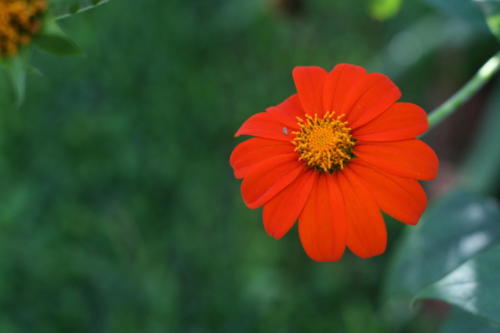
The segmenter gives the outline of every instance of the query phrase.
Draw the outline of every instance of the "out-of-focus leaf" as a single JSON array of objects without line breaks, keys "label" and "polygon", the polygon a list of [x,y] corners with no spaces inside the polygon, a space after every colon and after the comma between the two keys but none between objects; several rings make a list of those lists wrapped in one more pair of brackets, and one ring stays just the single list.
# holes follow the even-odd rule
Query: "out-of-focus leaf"
[{"label": "out-of-focus leaf", "polygon": [[474,0],[480,6],[483,11],[485,15],[487,24],[494,35],[500,40],[500,0]]},{"label": "out-of-focus leaf", "polygon": [[484,25],[484,20],[479,9],[474,4],[471,0],[423,0],[431,5],[436,9],[441,12],[445,14],[453,17],[457,17],[470,23]]},{"label": "out-of-focus leaf", "polygon": [[439,333],[468,333],[472,332],[477,333],[497,333],[500,331],[500,327],[479,317],[462,310],[457,307],[453,307],[452,311],[441,328]]},{"label": "out-of-focus leaf", "polygon": [[84,11],[88,10],[105,3],[110,0],[50,0],[49,6],[51,14],[58,19],[64,18],[71,15]]},{"label": "out-of-focus leaf", "polygon": [[402,239],[390,268],[389,274],[385,282],[384,295],[387,302],[387,309],[394,317],[396,313],[402,318],[408,315],[410,300],[425,286],[440,279],[468,259],[492,245],[500,239],[500,209],[498,203],[492,199],[485,198],[477,194],[463,191],[457,191],[436,202],[426,213],[417,227],[409,229]]},{"label": "out-of-focus leaf", "polygon": [[26,66],[26,70],[28,74],[33,74],[39,76],[43,76],[43,73],[37,68],[31,65],[27,64]]},{"label": "out-of-focus leaf", "polygon": [[[425,17],[416,22],[409,25],[403,30],[397,33],[389,42],[387,48],[379,53],[371,62],[368,67],[372,71],[382,72],[388,74],[391,78],[396,78],[412,67],[419,61],[443,45],[447,45],[447,47],[462,47],[478,36],[483,30],[475,26],[469,25],[460,20],[443,20],[441,16],[433,15]],[[439,34],[434,32],[439,30]]]},{"label": "out-of-focus leaf", "polygon": [[11,81],[17,106],[20,106],[23,102],[25,97],[26,83],[26,60],[27,56],[26,52],[21,52],[15,57],[2,60],[2,66],[6,71]]},{"label": "out-of-focus leaf", "polygon": [[69,55],[82,53],[76,44],[66,36],[66,35],[54,20],[48,19],[45,23],[41,31],[34,37],[33,41],[35,45],[39,47],[39,48],[48,52],[60,55]]},{"label": "out-of-focus leaf", "polygon": [[500,108],[500,83],[498,83],[494,89],[490,100],[487,105],[486,110],[479,128],[477,136],[472,146],[464,165],[461,182],[464,187],[487,193],[495,189],[500,182],[500,149],[498,149],[498,130],[500,127],[500,112],[498,112]]},{"label": "out-of-focus leaf", "polygon": [[500,326],[500,267],[499,263],[500,253],[500,245],[498,245],[468,260],[450,273],[438,281],[430,285],[417,294],[414,300],[427,299],[439,299],[459,307],[469,312],[488,319]]},{"label": "out-of-focus leaf", "polygon": [[371,16],[378,20],[386,20],[391,18],[398,13],[400,9],[402,4],[402,0],[372,0],[371,6],[370,8]]}]

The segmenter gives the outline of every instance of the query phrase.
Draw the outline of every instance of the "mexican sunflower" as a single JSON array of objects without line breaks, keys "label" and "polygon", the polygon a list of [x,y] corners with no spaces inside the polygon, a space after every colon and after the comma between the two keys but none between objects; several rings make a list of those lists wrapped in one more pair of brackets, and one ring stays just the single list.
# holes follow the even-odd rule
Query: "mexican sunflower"
[{"label": "mexican sunflower", "polygon": [[47,4],[45,0],[0,0],[0,58],[15,56],[23,45],[29,43],[32,37],[40,28],[42,24],[42,17],[47,8]]},{"label": "mexican sunflower", "polygon": [[415,104],[398,102],[401,92],[389,78],[379,73],[368,73],[361,67],[348,64],[338,64],[330,73],[319,67],[297,67],[292,71],[297,92],[278,105],[256,114],[245,121],[235,134],[255,136],[237,145],[229,158],[236,178],[242,178],[241,193],[246,206],[253,209],[263,206],[263,224],[269,234],[278,239],[288,232],[297,219],[300,239],[306,253],[315,261],[338,261],[347,248],[359,257],[366,258],[382,254],[386,249],[387,233],[381,211],[406,224],[416,225],[426,206],[426,195],[418,181],[432,179],[437,175],[438,159],[432,149],[416,137],[429,129],[425,111]]}]

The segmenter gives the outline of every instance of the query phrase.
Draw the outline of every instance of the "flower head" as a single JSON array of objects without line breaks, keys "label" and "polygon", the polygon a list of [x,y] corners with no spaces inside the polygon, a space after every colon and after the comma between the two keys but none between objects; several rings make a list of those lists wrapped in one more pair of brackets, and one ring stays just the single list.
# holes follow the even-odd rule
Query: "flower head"
[{"label": "flower head", "polygon": [[308,114],[305,115],[306,121],[298,117],[298,124],[301,129],[292,133],[296,135],[292,141],[299,156],[299,160],[306,162],[307,166],[315,168],[320,171],[333,173],[336,170],[341,170],[348,161],[353,157],[352,150],[355,142],[350,133],[350,129],[346,121],[342,121],[343,115],[333,118],[334,113],[328,111],[321,120],[315,113],[314,118]]},{"label": "flower head", "polygon": [[313,259],[319,261],[335,261],[340,259],[347,248],[360,257],[366,258],[384,253],[388,237],[381,211],[400,221],[412,225],[416,224],[426,207],[426,196],[418,180],[432,180],[437,175],[438,159],[432,149],[416,137],[428,129],[426,112],[415,104],[397,102],[401,95],[400,91],[388,77],[377,73],[368,74],[362,67],[340,63],[330,73],[318,67],[297,67],[292,71],[297,92],[280,104],[254,115],[244,122],[235,135],[250,135],[254,137],[237,145],[229,159],[237,178],[242,178],[241,191],[245,204],[253,209],[263,206],[263,220],[266,231],[272,236],[279,239],[298,221],[299,236],[306,253]]},{"label": "flower head", "polygon": [[11,56],[15,56],[21,46],[30,42],[32,36],[41,28],[41,18],[47,7],[45,0],[0,0],[0,58]]}]

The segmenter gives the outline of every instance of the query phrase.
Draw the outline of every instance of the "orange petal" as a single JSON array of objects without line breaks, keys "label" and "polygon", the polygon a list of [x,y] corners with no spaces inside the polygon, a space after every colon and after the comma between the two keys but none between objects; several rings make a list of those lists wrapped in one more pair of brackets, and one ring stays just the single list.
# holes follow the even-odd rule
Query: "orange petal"
[{"label": "orange petal", "polygon": [[317,172],[310,170],[305,170],[293,183],[288,186],[265,205],[263,211],[263,220],[264,226],[269,235],[279,239],[289,231],[299,216],[310,193],[317,174]]},{"label": "orange petal", "polygon": [[385,111],[401,97],[401,93],[398,87],[385,75],[378,73],[373,73],[365,76],[363,80],[359,81],[357,85],[353,86],[345,98],[344,103],[341,107],[341,111],[346,113],[346,118],[349,123],[351,128],[354,129],[363,125],[375,118]]},{"label": "orange petal", "polygon": [[323,87],[327,74],[324,69],[316,66],[300,66],[294,68],[292,73],[296,88],[302,105],[305,112],[312,115],[317,113],[321,118],[324,114],[323,101]]},{"label": "orange petal", "polygon": [[252,138],[237,145],[230,156],[230,164],[234,170],[235,178],[243,178],[256,171],[262,169],[268,160],[280,158],[284,161],[289,160],[293,160],[298,158],[297,153],[294,152],[294,146],[288,142],[273,140],[258,138]]},{"label": "orange petal", "polygon": [[366,70],[359,66],[348,64],[337,64],[327,76],[324,86],[323,95],[323,104],[326,111],[333,111],[339,115],[345,112],[341,108],[349,91],[367,76]]},{"label": "orange petal", "polygon": [[328,174],[320,174],[317,178],[317,182],[315,183],[299,219],[299,233],[301,241],[305,251],[313,260],[320,261],[336,261],[340,259],[344,253],[346,240],[347,230],[343,200],[338,187],[337,181],[335,176]]},{"label": "orange petal", "polygon": [[406,140],[402,141],[377,143],[361,143],[355,146],[354,152],[357,163],[375,167],[382,170],[402,177],[423,180],[430,180],[436,177],[438,170],[438,158],[432,149],[426,144],[419,140]]},{"label": "orange petal", "polygon": [[257,172],[251,174],[247,177],[243,179],[241,186],[241,191],[244,202],[249,208],[254,209],[259,207],[266,203],[296,179],[299,174],[303,171],[304,167],[303,163],[297,161],[297,160],[285,162],[281,161],[270,160],[270,162],[266,164],[266,169],[262,169]]},{"label": "orange petal", "polygon": [[304,112],[298,96],[297,94],[294,94],[281,103],[279,105],[267,108],[267,112],[271,113],[274,117],[286,126],[293,130],[299,129],[297,121],[297,117],[304,118]]},{"label": "orange petal", "polygon": [[272,113],[266,112],[262,112],[253,115],[245,121],[236,133],[235,136],[246,135],[250,135],[263,138],[285,141],[289,141],[293,140],[291,132],[286,129],[286,125],[276,118]]},{"label": "orange petal", "polygon": [[402,222],[413,225],[417,224],[426,207],[427,200],[426,195],[420,184],[415,180],[409,179],[387,174],[381,171],[354,163],[350,163],[349,167],[358,177],[372,195],[380,209],[389,215]]},{"label": "orange petal", "polygon": [[359,257],[366,258],[382,254],[385,250],[387,241],[387,234],[384,222],[380,211],[371,195],[352,172],[348,167],[339,172],[338,178],[341,191],[344,198],[348,226],[347,241],[347,245],[350,250]]},{"label": "orange petal", "polygon": [[353,133],[354,137],[359,141],[394,141],[414,138],[423,133],[428,129],[428,124],[427,115],[425,111],[417,105],[410,103],[394,103],[389,109],[373,120],[363,126],[356,129]]}]

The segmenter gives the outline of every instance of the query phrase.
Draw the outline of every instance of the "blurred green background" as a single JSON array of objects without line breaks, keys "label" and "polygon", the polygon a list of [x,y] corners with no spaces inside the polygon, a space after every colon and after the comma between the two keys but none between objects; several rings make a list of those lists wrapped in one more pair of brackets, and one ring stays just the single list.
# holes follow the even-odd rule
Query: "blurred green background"
[{"label": "blurred green background", "polygon": [[[3,99],[0,114],[0,332],[16,332],[437,332],[447,310],[443,304],[428,303],[413,320],[403,322],[382,311],[381,287],[384,276],[402,225],[389,220],[390,240],[387,254],[365,261],[349,254],[339,263],[315,263],[303,253],[295,228],[279,242],[266,235],[259,212],[246,209],[239,195],[239,181],[234,178],[228,163],[229,153],[239,140],[232,135],[247,117],[281,101],[295,91],[290,72],[295,65],[318,65],[329,69],[339,62],[355,63],[390,75],[403,91],[403,100],[415,102],[430,111],[455,92],[498,47],[476,11],[454,11],[421,1],[399,1],[199,0],[116,0],[60,22],[85,53],[83,57],[59,58],[35,51],[31,62],[45,74],[29,76],[27,100],[19,110]],[[455,182],[457,170],[474,137],[483,106],[493,90],[492,83],[448,121],[425,137],[441,157],[441,176],[428,187],[431,196],[439,194]],[[3,82],[3,97],[12,93]],[[464,20],[464,16],[477,15],[478,19]]]}]

